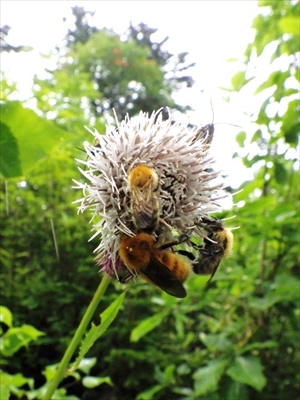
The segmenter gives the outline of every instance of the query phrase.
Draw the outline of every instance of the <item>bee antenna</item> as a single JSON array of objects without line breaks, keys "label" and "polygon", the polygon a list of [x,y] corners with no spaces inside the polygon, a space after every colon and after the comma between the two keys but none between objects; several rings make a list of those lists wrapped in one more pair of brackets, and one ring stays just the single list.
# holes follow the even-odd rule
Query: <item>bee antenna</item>
[{"label": "bee antenna", "polygon": [[230,220],[237,217],[235,216],[237,215],[235,215],[225,218],[223,218],[222,221],[225,221]]},{"label": "bee antenna", "polygon": [[214,110],[211,98],[209,98],[210,103],[211,107],[212,115],[212,124],[214,124],[215,126],[214,121]]},{"label": "bee antenna", "polygon": [[214,124],[214,110],[212,101],[211,97],[206,94],[204,90],[201,90],[201,94],[202,92],[209,100],[211,108],[212,116],[212,120],[211,124],[215,125]]},{"label": "bee antenna", "polygon": [[76,146],[75,148],[83,152],[85,152],[85,150]]},{"label": "bee antenna", "polygon": [[214,125],[225,124],[225,125],[229,125],[240,128],[241,129],[243,128],[239,125],[233,123],[227,122],[217,122],[215,123],[214,124]]},{"label": "bee antenna", "polygon": [[241,189],[237,191],[233,193],[232,192],[232,196],[233,196],[242,192],[244,189]]}]

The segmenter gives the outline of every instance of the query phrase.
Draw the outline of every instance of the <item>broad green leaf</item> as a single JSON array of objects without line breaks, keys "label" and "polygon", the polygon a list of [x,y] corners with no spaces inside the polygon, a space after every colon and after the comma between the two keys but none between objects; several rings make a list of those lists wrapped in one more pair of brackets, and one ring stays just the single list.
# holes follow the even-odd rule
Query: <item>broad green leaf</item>
[{"label": "broad green leaf", "polygon": [[273,306],[276,302],[286,302],[296,300],[299,298],[300,284],[299,280],[287,274],[281,274],[276,277],[275,286],[272,292],[269,293],[262,298],[254,299],[249,302],[249,307],[258,309],[262,311],[265,311]]},{"label": "broad green leaf", "polygon": [[263,374],[261,362],[259,358],[252,356],[246,357],[238,356],[235,360],[228,370],[227,369],[227,374],[233,379],[237,381],[248,385],[254,388],[259,391],[263,389],[267,382],[265,377]]},{"label": "broad green leaf", "polygon": [[130,340],[132,342],[136,342],[138,341],[144,336],[158,326],[162,322],[166,315],[166,313],[162,312],[163,313],[158,313],[144,320],[137,326],[133,329],[131,333]]},{"label": "broad green leaf", "polygon": [[12,326],[13,317],[12,314],[8,308],[4,306],[0,306],[0,322],[5,324],[9,327],[13,327]]},{"label": "broad green leaf", "polygon": [[82,371],[86,374],[89,374],[91,369],[95,364],[96,366],[97,361],[96,357],[92,357],[94,358],[83,358],[80,362],[78,366],[78,369]]},{"label": "broad green leaf", "polygon": [[84,386],[88,388],[93,388],[98,386],[104,383],[109,384],[107,385],[113,386],[111,379],[108,377],[101,377],[87,376],[83,378],[82,381],[83,386]]},{"label": "broad green leaf", "polygon": [[231,379],[228,379],[225,385],[224,384],[224,389],[222,386],[222,400],[250,400],[248,395],[248,391],[249,391],[247,386],[241,383]]},{"label": "broad green leaf", "polygon": [[76,360],[73,368],[76,369],[83,358],[93,345],[97,339],[103,335],[109,326],[113,321],[117,315],[122,305],[126,292],[123,292],[107,309],[100,314],[100,318],[101,322],[99,326],[92,324],[92,328],[91,328],[82,342],[79,353],[78,357]]},{"label": "broad green leaf", "polygon": [[273,293],[272,293],[262,298],[254,299],[249,301],[249,307],[252,308],[257,309],[261,311],[265,311],[272,307],[274,304],[281,300],[280,296],[277,295]]},{"label": "broad green leaf", "polygon": [[16,177],[22,175],[20,159],[19,158],[19,153],[18,144],[15,138],[9,128],[6,124],[0,121],[0,130],[1,134],[0,139],[0,146],[1,150],[0,155],[0,172],[5,178],[9,178]]},{"label": "broad green leaf", "polygon": [[229,351],[233,348],[233,343],[227,338],[226,338],[224,334],[212,334],[206,335],[204,334],[199,336],[201,340],[206,346],[210,351],[214,351],[219,350],[224,352],[225,351]]},{"label": "broad green leaf", "polygon": [[218,383],[224,372],[228,364],[227,360],[216,359],[216,360],[211,361],[204,367],[197,369],[193,375],[195,381],[194,385],[195,389],[195,395],[200,396],[209,393],[217,389]]},{"label": "broad green leaf", "polygon": [[288,178],[288,174],[284,166],[281,162],[275,161],[274,163],[274,167],[275,177],[276,181],[280,184],[284,184],[286,183]]},{"label": "broad green leaf", "polygon": [[299,299],[300,287],[300,283],[299,279],[289,275],[290,274],[284,273],[282,273],[276,276],[275,285],[275,295],[280,296],[280,300],[284,302],[289,301],[297,300]]},{"label": "broad green leaf", "polygon": [[[257,94],[268,88],[269,88],[276,84],[275,83],[274,80],[275,80],[274,75],[276,73],[272,73],[268,78],[268,79],[261,84],[255,91],[254,94]],[[276,72],[277,74],[277,71]]]},{"label": "broad green leaf", "polygon": [[238,91],[245,85],[246,81],[245,77],[245,73],[244,71],[240,71],[233,76],[231,80],[232,86],[235,91]]},{"label": "broad green leaf", "polygon": [[237,142],[239,145],[239,146],[243,147],[244,145],[244,143],[246,139],[246,134],[245,132],[241,132],[235,136],[237,137],[235,138]]},{"label": "broad green leaf", "polygon": [[281,18],[280,18],[278,22],[279,26],[281,29],[283,34],[286,33],[291,33],[297,35],[299,35],[299,16],[286,16]]},{"label": "broad green leaf", "polygon": [[[1,379],[0,392],[0,399],[3,400],[9,400],[10,394],[10,390],[9,385],[6,384],[2,382],[2,380]],[[0,379],[2,378],[0,375]]]},{"label": "broad green leaf", "polygon": [[23,346],[25,346],[32,341],[36,340],[40,336],[45,334],[32,326],[24,324],[20,327],[16,328],[11,328],[2,336],[0,344],[1,353],[7,357],[12,356],[16,352]]},{"label": "broad green leaf", "polygon": [[299,126],[300,125],[296,124],[289,129],[285,131],[284,132],[285,139],[288,144],[296,146],[298,143],[299,130]]},{"label": "broad green leaf", "polygon": [[[9,396],[11,392],[11,388],[13,387],[14,388],[14,392],[18,392],[17,388],[27,384],[30,389],[33,389],[34,384],[34,380],[31,378],[26,378],[21,374],[19,373],[14,375],[10,375],[1,370],[0,371],[0,398],[1,400],[5,400],[9,399]],[[20,391],[20,393],[22,392],[24,391]],[[30,397],[27,398],[30,399]]]},{"label": "broad green leaf", "polygon": [[[15,144],[18,149],[8,153],[2,152],[2,162],[5,168],[4,173],[16,175],[17,171],[24,175],[30,169],[40,160],[48,155],[53,147],[58,145],[62,138],[71,138],[71,135],[59,128],[52,122],[40,117],[33,111],[22,106],[20,102],[14,101],[8,101],[0,105],[1,121],[6,127],[4,139],[9,143],[3,142],[6,146]],[[15,170],[12,165],[10,165],[16,163],[20,166]],[[16,140],[12,141],[11,136]]]}]

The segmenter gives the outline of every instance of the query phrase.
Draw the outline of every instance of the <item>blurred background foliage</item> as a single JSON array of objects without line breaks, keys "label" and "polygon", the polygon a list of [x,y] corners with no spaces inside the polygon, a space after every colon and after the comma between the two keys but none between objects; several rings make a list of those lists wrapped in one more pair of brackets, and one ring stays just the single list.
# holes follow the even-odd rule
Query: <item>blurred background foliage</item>
[{"label": "blurred background foliage", "polygon": [[[299,173],[297,167],[297,150],[299,130],[299,1],[260,1],[261,12],[253,22],[255,37],[245,50],[243,68],[232,77],[232,87],[227,90],[228,97],[247,90],[258,98],[257,107],[251,116],[253,131],[239,133],[236,138],[240,148],[234,156],[243,160],[244,165],[254,170],[254,179],[243,183],[234,198],[236,207],[218,217],[235,216],[235,245],[232,257],[223,262],[210,287],[205,289],[206,277],[192,276],[187,284],[188,296],[183,300],[172,298],[143,282],[117,283],[109,287],[104,301],[99,308],[98,316],[126,287],[128,292],[121,311],[107,332],[88,353],[90,360],[95,360],[83,374],[63,380],[60,399],[127,399],[148,400],[152,399],[261,400],[282,400],[299,398],[299,221],[297,209],[299,198]],[[36,78],[34,89],[36,111],[28,109],[20,102],[9,100],[16,87],[2,76],[1,107],[1,305],[1,322],[2,369],[11,380],[11,399],[42,398],[42,393],[33,390],[45,384],[44,369],[59,361],[101,279],[93,260],[95,241],[87,242],[90,235],[89,214],[78,215],[73,201],[82,195],[72,190],[72,179],[80,179],[74,158],[83,158],[82,141],[90,139],[82,125],[94,126],[102,133],[114,107],[119,118],[165,106],[183,111],[189,108],[176,105],[171,96],[184,85],[190,88],[194,79],[186,74],[191,65],[186,63],[186,53],[172,55],[162,48],[167,39],[159,43],[152,42],[151,35],[155,30],[142,23],[128,28],[126,35],[122,38],[114,32],[90,26],[85,18],[88,12],[76,6],[73,11],[77,29],[67,32],[64,46],[57,49],[57,66],[44,81]],[[2,51],[29,51],[22,46],[9,46],[9,28],[5,25],[1,30]],[[110,377],[94,384],[81,378],[88,372],[95,377]],[[265,79],[259,73],[261,63],[269,65],[269,76]],[[8,334],[15,338],[26,338],[12,349]],[[30,331],[27,324],[37,328]]]}]

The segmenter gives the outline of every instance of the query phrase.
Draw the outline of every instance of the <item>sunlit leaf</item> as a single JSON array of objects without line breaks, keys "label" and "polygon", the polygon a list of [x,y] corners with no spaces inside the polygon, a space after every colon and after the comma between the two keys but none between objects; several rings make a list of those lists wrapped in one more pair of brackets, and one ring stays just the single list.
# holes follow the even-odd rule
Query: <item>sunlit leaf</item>
[{"label": "sunlit leaf", "polygon": [[[10,390],[9,385],[5,384],[1,381],[0,390],[0,396],[1,400],[9,400],[10,394]],[[1,375],[0,378],[1,380]]]},{"label": "sunlit leaf", "polygon": [[287,16],[280,18],[280,20],[278,22],[280,27],[282,31],[282,33],[291,33],[297,35],[299,35],[299,18],[295,16]]},{"label": "sunlit leaf", "polygon": [[5,357],[11,356],[21,348],[22,346],[26,346],[30,342],[35,340],[42,335],[44,335],[44,333],[38,330],[32,326],[24,324],[20,327],[16,328],[11,328],[2,336],[1,341],[1,352]]},{"label": "sunlit leaf", "polygon": [[85,376],[82,380],[83,387],[84,386],[88,388],[93,388],[105,383],[111,386],[112,386],[112,382],[110,378],[108,377],[101,377],[89,376]]},{"label": "sunlit leaf", "polygon": [[82,371],[86,374],[89,374],[91,369],[97,362],[97,358],[95,357],[91,358],[83,358],[80,362],[78,366],[78,369]]},{"label": "sunlit leaf", "polygon": [[243,71],[241,71],[237,73],[232,77],[231,82],[232,86],[234,90],[238,91],[243,87],[246,82],[245,76],[245,72]]},{"label": "sunlit leaf", "polygon": [[0,322],[5,324],[9,327],[13,326],[12,325],[13,318],[12,314],[8,308],[3,306],[0,306]]},{"label": "sunlit leaf", "polygon": [[[22,172],[23,175],[30,169],[40,160],[48,155],[54,146],[58,146],[62,138],[70,138],[71,135],[60,129],[52,122],[40,117],[33,111],[22,106],[20,102],[14,101],[8,101],[0,105],[1,119],[6,128],[5,131],[4,141],[5,148],[11,147],[7,154],[1,151],[5,169],[4,172],[13,176]],[[15,169],[10,165],[16,163]]]},{"label": "sunlit leaf", "polygon": [[239,145],[240,146],[242,147],[243,146],[246,139],[246,133],[244,132],[240,132],[237,136],[236,134],[236,138],[235,138],[237,142]]}]

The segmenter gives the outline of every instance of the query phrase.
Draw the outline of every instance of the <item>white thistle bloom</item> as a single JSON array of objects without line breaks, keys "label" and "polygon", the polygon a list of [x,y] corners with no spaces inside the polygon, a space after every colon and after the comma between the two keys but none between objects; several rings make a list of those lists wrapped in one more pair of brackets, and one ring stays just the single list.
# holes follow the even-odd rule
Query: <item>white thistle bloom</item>
[{"label": "white thistle bloom", "polygon": [[221,194],[222,184],[217,181],[219,173],[212,170],[214,162],[209,153],[210,143],[206,137],[195,140],[199,128],[190,128],[186,124],[173,122],[171,114],[167,120],[163,121],[161,110],[149,114],[141,112],[137,117],[131,118],[127,117],[120,123],[116,120],[117,127],[106,125],[106,135],[100,135],[97,131],[91,132],[95,138],[94,145],[87,144],[84,146],[88,157],[87,161],[76,160],[85,165],[84,169],[79,168],[80,172],[87,178],[88,183],[82,183],[75,181],[77,189],[82,189],[84,196],[79,202],[78,211],[82,212],[88,208],[92,209],[94,217],[101,217],[94,225],[95,233],[91,239],[101,234],[100,245],[95,249],[97,262],[110,275],[120,269],[122,263],[118,256],[120,234],[134,235],[130,207],[130,199],[127,178],[130,171],[139,164],[145,164],[154,169],[159,177],[160,191],[159,196],[161,204],[161,218],[176,231],[178,235],[185,234],[191,229],[199,236],[205,236],[200,226],[195,224],[204,216],[219,210],[218,200],[225,196]]}]

